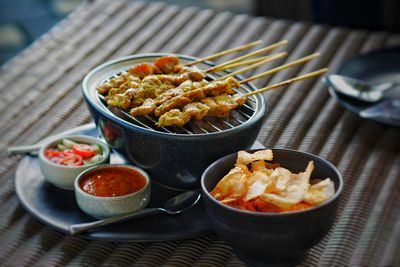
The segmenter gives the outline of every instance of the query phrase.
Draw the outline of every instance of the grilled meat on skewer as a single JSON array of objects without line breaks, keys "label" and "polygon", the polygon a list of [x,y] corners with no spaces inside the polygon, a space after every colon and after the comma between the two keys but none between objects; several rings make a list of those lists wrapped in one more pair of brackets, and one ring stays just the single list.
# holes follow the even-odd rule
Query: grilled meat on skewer
[{"label": "grilled meat on skewer", "polygon": [[108,105],[127,109],[139,106],[148,98],[155,98],[166,91],[174,88],[180,85],[186,81],[200,81],[204,79],[205,75],[201,70],[194,67],[187,67],[180,64],[179,59],[173,56],[165,56],[157,59],[153,65],[149,63],[140,63],[134,66],[127,71],[112,79],[99,85],[96,90],[101,94],[104,95]]},{"label": "grilled meat on skewer", "polygon": [[244,95],[239,93],[234,95],[224,94],[219,95],[212,97],[208,97],[201,100],[201,102],[194,102],[187,105],[183,107],[182,111],[178,109],[172,109],[160,116],[158,121],[156,125],[159,127],[171,126],[175,125],[178,126],[182,126],[188,122],[192,118],[199,120],[203,119],[206,116],[210,116],[225,117],[229,115],[229,111],[243,105],[246,101],[247,97]]},{"label": "grilled meat on skewer", "polygon": [[160,94],[155,98],[149,98],[143,101],[141,105],[136,105],[131,109],[130,114],[133,116],[137,116],[144,115],[152,113],[157,106],[158,105],[165,102],[170,99],[178,95],[180,95],[191,90],[198,89],[206,84],[203,82],[193,82],[189,80],[183,83],[174,89],[174,87]]},{"label": "grilled meat on skewer", "polygon": [[178,126],[182,126],[187,123],[191,119],[190,115],[177,109],[171,109],[171,110],[161,116],[156,124],[159,127],[171,126],[175,125]]},{"label": "grilled meat on skewer", "polygon": [[174,108],[182,107],[191,102],[195,102],[207,97],[208,96],[213,96],[218,95],[224,93],[231,94],[236,93],[231,89],[234,87],[238,88],[240,85],[235,79],[230,77],[231,78],[225,79],[227,80],[211,82],[202,88],[196,89],[174,97],[158,106],[154,111],[154,114],[158,117],[170,110]]},{"label": "grilled meat on skewer", "polygon": [[227,80],[211,82],[200,88],[196,87],[205,84],[201,82],[195,83],[189,83],[183,84],[176,90],[172,89],[167,91],[163,94],[158,97],[155,102],[156,106],[152,105],[153,109],[148,106],[142,108],[141,106],[135,107],[131,109],[130,113],[132,116],[136,116],[149,114],[154,112],[155,116],[159,116],[168,111],[174,108],[182,107],[189,103],[197,101],[202,99],[208,96],[212,96],[218,94],[224,93],[233,94],[232,87],[238,87],[239,85],[237,81],[233,78],[228,78]]}]

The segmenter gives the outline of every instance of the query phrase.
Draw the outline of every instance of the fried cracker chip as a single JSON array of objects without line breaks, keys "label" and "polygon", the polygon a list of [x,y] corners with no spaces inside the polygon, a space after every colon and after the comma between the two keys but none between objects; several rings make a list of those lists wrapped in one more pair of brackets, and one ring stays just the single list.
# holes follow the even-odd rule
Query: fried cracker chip
[{"label": "fried cracker chip", "polygon": [[304,201],[308,203],[316,205],[324,202],[334,196],[335,190],[333,181],[329,178],[327,178],[315,184],[310,186],[307,192],[304,197]]},{"label": "fried cracker chip", "polygon": [[269,187],[269,191],[282,191],[286,189],[289,181],[289,177],[291,174],[291,172],[285,168],[279,167],[274,170],[273,171],[270,176],[271,179],[273,184],[272,185],[270,189]]},{"label": "fried cracker chip", "polygon": [[252,154],[245,151],[239,151],[238,153],[238,157],[236,163],[237,164],[241,164],[246,165],[251,163],[255,161],[264,160],[271,161],[273,158],[273,154],[272,150],[268,150],[261,150],[257,151]]},{"label": "fried cracker chip", "polygon": [[268,176],[272,174],[273,170],[272,168],[269,168],[269,164],[271,163],[266,163],[265,161],[261,160],[257,161],[256,161],[251,164],[251,172],[259,171],[263,172],[268,175]]},{"label": "fried cracker chip", "polygon": [[[298,174],[292,174],[281,176],[282,182],[281,184],[279,180],[276,184],[282,187],[277,189],[276,194],[266,193],[260,196],[262,199],[267,202],[278,206],[284,209],[288,209],[291,205],[296,204],[302,201],[309,188],[309,182],[311,174],[314,168],[314,165],[312,161],[310,161],[305,171]],[[285,185],[284,189],[283,187],[284,183]]]},{"label": "fried cracker chip", "polygon": [[264,194],[265,191],[268,185],[270,184],[271,180],[267,174],[262,171],[256,171],[251,174],[247,180],[247,187],[248,189],[246,194],[243,199],[244,201],[248,201],[253,199]]},{"label": "fried cracker chip", "polygon": [[242,197],[246,192],[246,186],[247,174],[243,168],[239,167],[235,167],[225,176],[221,179],[211,193],[212,196],[218,200],[225,203],[232,202]]}]

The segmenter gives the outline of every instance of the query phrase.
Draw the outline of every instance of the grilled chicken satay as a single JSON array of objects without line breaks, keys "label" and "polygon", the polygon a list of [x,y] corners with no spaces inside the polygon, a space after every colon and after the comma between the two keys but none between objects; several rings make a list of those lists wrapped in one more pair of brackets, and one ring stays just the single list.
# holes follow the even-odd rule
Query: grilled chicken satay
[{"label": "grilled chicken satay", "polygon": [[108,94],[111,89],[115,88],[119,88],[125,81],[122,77],[113,77],[115,78],[111,78],[109,81],[102,83],[96,88],[99,94],[105,95]]},{"label": "grilled chicken satay", "polygon": [[133,84],[135,83],[131,82],[128,86],[128,84],[123,84],[118,88],[111,89],[108,94],[105,98],[108,105],[124,109],[128,109],[134,107],[142,105],[146,98],[154,98],[158,95],[175,87],[176,86],[168,83],[163,83],[156,77],[152,76],[148,76],[140,83]]},{"label": "grilled chicken satay", "polygon": [[191,67],[183,66],[180,62],[179,58],[175,56],[170,55],[168,56],[164,56],[157,59],[155,61],[153,64],[149,63],[140,63],[134,66],[128,70],[128,72],[142,79],[147,76],[152,74],[161,75],[167,75],[171,76],[171,74],[187,74],[188,78],[194,81],[199,81],[205,78],[205,73],[201,70],[195,67]]},{"label": "grilled chicken satay", "polygon": [[132,116],[142,116],[149,114],[154,110],[156,106],[155,99],[149,98],[144,100],[143,104],[135,108],[131,109],[130,114],[132,115],[132,110],[134,110],[134,114],[136,114]]},{"label": "grilled chicken satay", "polygon": [[185,124],[190,121],[191,117],[190,115],[177,109],[171,109],[171,110],[161,116],[156,124],[159,127],[172,126],[176,125],[177,126],[182,126]]},{"label": "grilled chicken satay", "polygon": [[155,100],[157,101],[147,101],[146,105],[137,107],[131,109],[130,114],[133,116],[146,115],[154,112],[155,116],[159,116],[168,111],[174,108],[182,107],[188,104],[202,99],[208,96],[211,96],[223,93],[234,94],[232,87],[238,87],[239,85],[237,81],[233,78],[228,78],[227,80],[211,82],[200,88],[196,87],[204,84],[200,82],[198,83],[193,83],[189,87],[182,83],[181,90],[172,91],[175,89],[168,90],[162,95]]},{"label": "grilled chicken satay", "polygon": [[97,88],[106,89],[107,87],[108,93],[105,97],[108,105],[119,107],[125,109],[138,106],[142,104],[146,98],[154,98],[160,95],[166,91],[174,88],[185,81],[189,80],[189,75],[185,74],[180,74],[178,75],[151,75],[147,76],[141,80],[139,78],[135,77],[126,81],[117,87],[109,89],[109,85],[103,85]]},{"label": "grilled chicken satay", "polygon": [[210,116],[225,117],[229,115],[229,111],[243,105],[246,101],[247,97],[242,94],[237,93],[233,95],[225,94],[218,95],[213,97],[208,97],[201,100],[201,102],[196,102],[190,103],[183,107],[182,111],[178,109],[173,109],[161,115],[156,125],[159,127],[171,126],[175,125],[178,126],[182,126],[188,122],[193,118],[197,120],[202,120],[206,116]]},{"label": "grilled chicken satay", "polygon": [[223,94],[210,98],[206,98],[202,100],[202,103],[208,106],[209,108],[207,114],[209,116],[223,117],[227,117],[232,109],[234,109],[242,105],[246,102],[246,97],[245,97],[241,94],[238,93],[233,95]]},{"label": "grilled chicken satay", "polygon": [[168,100],[177,95],[181,94],[190,90],[193,90],[200,87],[203,83],[196,82],[194,83],[189,80],[184,82],[180,85],[178,87],[169,89],[159,95],[158,97],[154,98],[149,98],[145,99],[141,105],[135,106],[135,107],[131,109],[131,115],[136,116],[144,115],[152,113],[157,106],[157,104],[161,103]]},{"label": "grilled chicken satay", "polygon": [[178,86],[186,81],[198,81],[202,80],[206,77],[199,69],[192,67],[186,67],[180,64],[179,59],[173,56],[165,56],[157,59],[153,64],[147,63],[139,63],[117,77],[115,77],[106,82],[101,84],[97,87],[97,91],[101,94],[104,95],[108,105],[126,109],[139,106],[148,98],[155,98],[166,91]]},{"label": "grilled chicken satay", "polygon": [[[200,81],[204,79],[205,75],[202,70],[195,67],[191,67],[183,66],[180,62],[178,57],[172,56],[164,56],[157,59],[153,64],[149,63],[141,63],[137,64],[129,69],[128,72],[124,73],[117,77],[112,78],[107,82],[100,84],[97,88],[98,92],[103,95],[108,93],[110,89],[117,88],[122,84],[127,81],[135,78],[141,80],[150,75],[161,75],[160,80],[168,80],[172,83],[176,83],[180,81],[189,79],[195,81]],[[183,73],[185,75],[178,76]]]},{"label": "grilled chicken satay", "polygon": [[[155,98],[160,97],[160,101],[165,101],[180,93],[187,91],[188,90],[182,90],[182,87],[192,86],[192,82],[187,74],[180,74],[175,76],[167,75],[151,75],[147,76],[140,81],[134,80],[130,80],[127,82],[122,84],[117,88],[111,88],[105,98],[108,105],[126,109],[142,105],[147,98]],[[199,82],[195,82],[197,87],[204,83],[196,84]]]},{"label": "grilled chicken satay", "polygon": [[174,97],[190,91],[197,90],[195,89],[201,88],[207,85],[207,82],[203,81],[197,82],[193,82],[189,80],[181,84],[177,87],[166,91],[159,95],[156,99],[156,104],[159,105],[165,102]]},{"label": "grilled chicken satay", "polygon": [[[220,117],[228,115],[229,111],[235,108],[244,104],[249,96],[258,94],[275,89],[280,87],[289,85],[295,82],[303,80],[317,76],[325,73],[329,70],[327,68],[324,68],[296,77],[274,84],[261,88],[252,92],[249,92],[245,94],[241,94],[239,93],[234,95],[224,94],[219,95],[203,99],[201,103],[208,106],[207,112],[197,113],[201,111],[196,111],[196,109],[191,109],[192,115],[187,112],[185,112],[185,106],[183,109],[184,111],[180,111],[179,109],[173,109],[169,114],[169,111],[160,116],[159,121],[157,124],[160,128],[161,127],[172,125],[183,125],[190,120],[191,117],[200,118],[206,114]],[[197,106],[196,108],[201,109],[201,106]],[[180,116],[181,112],[183,114]]]},{"label": "grilled chicken satay", "polygon": [[178,108],[182,107],[191,102],[195,102],[205,98],[208,96],[212,96],[219,95],[224,93],[231,94],[236,93],[231,89],[234,87],[239,88],[240,84],[237,80],[231,77],[222,81],[218,81],[212,82],[201,88],[187,92],[183,94],[174,97],[158,106],[154,111],[154,114],[158,117],[171,109]]}]

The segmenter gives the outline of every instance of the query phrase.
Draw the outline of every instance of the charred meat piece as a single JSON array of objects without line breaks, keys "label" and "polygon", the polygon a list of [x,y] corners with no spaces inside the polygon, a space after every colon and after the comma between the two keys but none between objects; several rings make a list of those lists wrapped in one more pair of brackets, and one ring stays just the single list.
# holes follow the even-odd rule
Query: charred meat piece
[{"label": "charred meat piece", "polygon": [[156,125],[159,127],[171,126],[175,125],[178,126],[182,126],[187,123],[190,119],[190,115],[186,114],[187,113],[181,111],[178,109],[171,109],[171,110],[164,114],[159,119],[159,120]]},{"label": "charred meat piece", "polygon": [[198,120],[202,120],[207,114],[209,110],[209,107],[206,105],[200,102],[193,102],[195,103],[190,103],[185,106],[184,105],[183,111],[184,113],[189,115],[190,117],[195,119]]},{"label": "charred meat piece", "polygon": [[236,80],[232,78],[228,78],[227,80],[212,82],[201,88],[195,89],[176,96],[168,100],[157,107],[154,112],[157,117],[161,116],[163,114],[173,108],[180,108],[189,103],[199,101],[204,98],[208,95],[218,95],[224,93],[229,94],[233,94],[232,86],[238,86]]},{"label": "charred meat piece", "polygon": [[129,88],[123,93],[116,94],[111,97],[107,99],[107,105],[115,107],[119,107],[125,110],[130,108],[133,104],[134,101],[137,101],[138,97],[137,96],[138,89]]},{"label": "charred meat piece", "polygon": [[204,71],[196,67],[190,67],[184,66],[179,69],[179,73],[188,73],[190,77],[190,80],[195,81],[201,81],[206,78]]},{"label": "charred meat piece", "polygon": [[153,74],[153,68],[151,64],[147,63],[139,63],[129,69],[128,72],[133,75],[141,79],[142,79],[147,76]]},{"label": "charred meat piece", "polygon": [[189,97],[183,96],[181,96],[181,95],[174,98],[173,97],[174,101],[168,101],[157,107],[154,111],[155,116],[159,117],[160,116],[166,112],[172,109],[182,107],[192,102],[192,101]]},{"label": "charred meat piece", "polygon": [[134,108],[130,110],[130,114],[133,116],[137,116],[146,115],[152,113],[156,107],[155,100],[153,99],[147,98],[149,99],[145,99],[142,105],[138,107]]},{"label": "charred meat piece", "polygon": [[171,126],[173,125],[182,126],[192,118],[199,120],[203,119],[206,116],[210,116],[225,117],[229,115],[230,110],[234,109],[244,104],[246,100],[246,96],[241,94],[237,94],[233,95],[224,94],[216,96],[204,98],[201,102],[193,102],[188,104],[183,107],[182,112],[178,109],[172,109],[166,112],[160,116],[157,125],[158,127]]},{"label": "charred meat piece", "polygon": [[114,88],[118,88],[120,86],[125,82],[123,78],[121,77],[116,77],[112,78],[108,81],[101,84],[96,88],[97,90],[100,94],[104,95],[108,94],[110,90]]},{"label": "charred meat piece", "polygon": [[176,72],[175,71],[175,67],[180,64],[180,61],[178,57],[170,55],[166,56],[163,56],[155,60],[154,65],[156,67],[161,71],[161,73],[167,74]]}]

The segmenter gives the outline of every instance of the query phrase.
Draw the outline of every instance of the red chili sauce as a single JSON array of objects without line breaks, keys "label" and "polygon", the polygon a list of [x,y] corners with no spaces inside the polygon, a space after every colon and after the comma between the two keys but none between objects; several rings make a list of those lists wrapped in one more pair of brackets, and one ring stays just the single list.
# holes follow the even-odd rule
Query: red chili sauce
[{"label": "red chili sauce", "polygon": [[132,169],[127,168],[113,167],[108,167],[110,168],[101,169],[92,172],[87,175],[81,179],[80,184],[80,188],[84,191],[94,196],[107,197],[121,196],[129,194],[136,192],[145,187],[146,183],[146,178],[140,173]]}]

